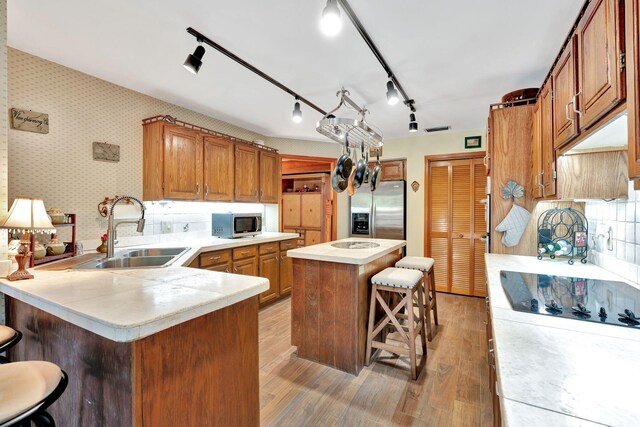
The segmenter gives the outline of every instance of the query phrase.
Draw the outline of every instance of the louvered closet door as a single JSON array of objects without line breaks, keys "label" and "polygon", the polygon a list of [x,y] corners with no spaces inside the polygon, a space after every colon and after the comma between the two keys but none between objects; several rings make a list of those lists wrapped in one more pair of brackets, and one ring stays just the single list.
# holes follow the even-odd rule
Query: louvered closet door
[{"label": "louvered closet door", "polygon": [[486,232],[484,205],[479,202],[486,197],[486,172],[481,158],[460,160],[429,162],[427,212],[427,255],[435,259],[436,290],[466,295],[484,296],[486,292],[485,286],[484,261],[485,244],[482,240]]}]

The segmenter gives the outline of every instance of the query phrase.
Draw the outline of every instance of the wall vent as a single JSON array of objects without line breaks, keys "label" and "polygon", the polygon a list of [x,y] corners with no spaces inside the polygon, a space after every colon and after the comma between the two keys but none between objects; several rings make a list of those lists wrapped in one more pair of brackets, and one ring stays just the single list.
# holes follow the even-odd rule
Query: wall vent
[{"label": "wall vent", "polygon": [[441,126],[437,127],[425,128],[424,131],[428,133],[435,132],[450,130],[452,126],[448,125],[446,126]]}]

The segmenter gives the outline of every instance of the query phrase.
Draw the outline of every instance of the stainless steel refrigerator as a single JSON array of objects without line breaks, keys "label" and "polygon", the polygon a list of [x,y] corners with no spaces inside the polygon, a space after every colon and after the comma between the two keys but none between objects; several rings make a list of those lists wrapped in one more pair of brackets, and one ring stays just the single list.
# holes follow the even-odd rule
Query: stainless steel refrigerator
[{"label": "stainless steel refrigerator", "polygon": [[363,237],[406,240],[406,181],[385,181],[379,183],[377,188],[374,192],[370,191],[368,184],[364,183],[350,199],[350,237]]}]

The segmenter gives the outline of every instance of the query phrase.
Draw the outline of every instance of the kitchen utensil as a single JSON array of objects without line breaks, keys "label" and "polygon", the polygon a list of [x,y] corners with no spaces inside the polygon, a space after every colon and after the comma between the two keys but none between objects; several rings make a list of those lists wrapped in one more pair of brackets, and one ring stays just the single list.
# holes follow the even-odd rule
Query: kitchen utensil
[{"label": "kitchen utensil", "polygon": [[365,157],[364,142],[361,145],[361,158],[358,160],[353,181],[354,188],[359,188],[365,179],[366,171],[368,167]]},{"label": "kitchen utensil", "polygon": [[352,168],[351,174],[349,176],[347,182],[348,183],[347,188],[348,196],[352,197],[355,193],[354,183],[355,169],[356,168]]},{"label": "kitchen utensil", "polygon": [[349,146],[349,136],[347,133],[345,136],[345,148],[340,158],[339,158],[336,166],[339,174],[343,179],[347,179],[349,176],[353,167],[353,162],[350,156],[351,152]]},{"label": "kitchen utensil", "polygon": [[379,159],[379,154],[378,150],[376,150],[376,154],[377,162],[371,175],[370,182],[370,190],[374,192],[376,188],[379,180],[380,179],[381,167]]},{"label": "kitchen utensil", "polygon": [[347,181],[341,177],[340,173],[339,175],[337,165],[332,174],[332,188],[338,193],[340,193],[344,191],[347,187]]}]

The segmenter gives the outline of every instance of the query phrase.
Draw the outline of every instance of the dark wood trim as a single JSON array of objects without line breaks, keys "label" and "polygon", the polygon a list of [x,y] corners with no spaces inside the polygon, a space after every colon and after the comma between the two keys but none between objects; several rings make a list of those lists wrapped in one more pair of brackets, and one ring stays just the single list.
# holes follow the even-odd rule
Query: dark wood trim
[{"label": "dark wood trim", "polygon": [[486,153],[485,151],[471,151],[467,153],[456,153],[436,155],[428,155],[424,156],[425,160],[425,165],[427,161],[428,162],[440,161],[463,160],[481,158],[485,157]]}]

